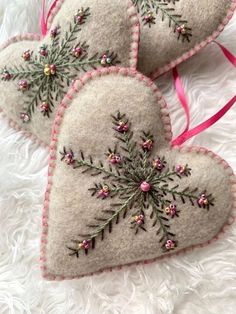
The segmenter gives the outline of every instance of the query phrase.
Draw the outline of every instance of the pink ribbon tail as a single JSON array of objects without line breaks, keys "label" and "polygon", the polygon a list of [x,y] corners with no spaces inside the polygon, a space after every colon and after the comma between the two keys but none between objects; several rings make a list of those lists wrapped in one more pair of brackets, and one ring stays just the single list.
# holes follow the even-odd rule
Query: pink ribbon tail
[{"label": "pink ribbon tail", "polygon": [[190,124],[190,113],[189,106],[187,100],[185,96],[185,93],[182,85],[181,80],[176,67],[173,70],[173,75],[175,86],[176,92],[180,102],[185,112],[187,121],[186,127],[182,134],[181,135],[188,131]]},{"label": "pink ribbon tail", "polygon": [[234,104],[236,101],[236,96],[234,96],[225,106],[214,115],[210,118],[204,122],[200,124],[194,128],[177,137],[176,139],[172,141],[172,145],[174,146],[177,145],[181,145],[186,141],[196,135],[202,132],[214,124],[225,115]]},{"label": "pink ribbon tail", "polygon": [[47,16],[45,19],[45,14],[46,8],[45,10],[46,4],[46,0],[42,0],[42,7],[40,19],[41,31],[41,33],[43,37],[46,36],[48,27],[48,20],[50,16],[51,15],[54,8],[56,7],[58,0],[54,0],[51,5],[48,12]]},{"label": "pink ribbon tail", "polygon": [[[172,145],[181,145],[186,141],[192,137],[202,132],[214,124],[222,117],[226,114],[229,109],[233,106],[236,101],[236,96],[235,96],[218,112],[206,121],[200,124],[194,128],[190,130],[189,131],[190,123],[190,112],[189,107],[181,81],[180,77],[176,68],[174,68],[173,71],[173,76],[177,95],[184,110],[186,115],[187,122],[185,130],[178,137],[172,141]],[[215,41],[215,42],[221,49],[228,61],[231,62],[234,67],[236,67],[236,57],[230,52],[221,44]]]},{"label": "pink ribbon tail", "polygon": [[230,63],[232,63],[233,66],[236,67],[236,57],[227,49],[221,44],[215,41],[214,41],[220,48],[224,54],[226,58],[227,58]]},{"label": "pink ribbon tail", "polygon": [[45,1],[47,0],[42,0],[42,7],[40,19],[41,31],[42,36],[45,36],[47,33],[47,24],[45,18]]}]

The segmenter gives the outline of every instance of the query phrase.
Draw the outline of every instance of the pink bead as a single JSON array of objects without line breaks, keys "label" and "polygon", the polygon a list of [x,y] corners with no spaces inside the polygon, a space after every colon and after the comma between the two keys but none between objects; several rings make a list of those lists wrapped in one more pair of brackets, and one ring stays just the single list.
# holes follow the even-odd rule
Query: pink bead
[{"label": "pink bead", "polygon": [[57,65],[52,64],[51,63],[50,68],[51,74],[54,75],[56,74],[56,69],[57,71],[56,66]]},{"label": "pink bead", "polygon": [[82,54],[82,48],[78,47],[74,47],[72,51],[73,55],[77,58],[81,56]]},{"label": "pink bead", "polygon": [[26,113],[21,113],[20,116],[21,120],[25,123],[29,122],[30,120],[30,116]]},{"label": "pink bead", "polygon": [[20,90],[24,91],[28,89],[29,85],[27,80],[20,80],[18,84]]},{"label": "pink bead", "polygon": [[141,183],[140,188],[143,192],[149,192],[151,188],[151,185],[148,183],[144,181],[144,182]]},{"label": "pink bead", "polygon": [[50,34],[52,38],[55,38],[58,34],[58,27],[55,27],[55,28],[51,30]]},{"label": "pink bead", "polygon": [[153,147],[153,141],[149,139],[145,141],[142,145],[142,146],[145,151],[151,151]]}]

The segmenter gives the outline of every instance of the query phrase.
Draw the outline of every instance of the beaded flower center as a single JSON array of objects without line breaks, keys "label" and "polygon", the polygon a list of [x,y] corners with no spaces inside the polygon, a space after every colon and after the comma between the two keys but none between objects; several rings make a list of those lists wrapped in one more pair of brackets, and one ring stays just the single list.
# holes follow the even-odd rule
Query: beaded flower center
[{"label": "beaded flower center", "polygon": [[56,67],[53,63],[52,65],[46,64],[44,67],[44,73],[46,76],[55,75],[56,73]]},{"label": "beaded flower center", "polygon": [[148,231],[146,228],[146,220],[152,220],[152,228],[156,228],[157,244],[161,246],[164,252],[174,250],[178,245],[178,240],[176,235],[171,230],[171,221],[179,217],[181,210],[180,205],[177,205],[177,200],[183,204],[188,200],[190,204],[194,207],[204,208],[208,210],[213,206],[213,197],[204,190],[194,189],[187,187],[181,189],[177,181],[183,178],[191,175],[191,170],[188,165],[176,165],[168,167],[164,157],[157,156],[154,152],[155,143],[151,132],[142,132],[139,143],[133,140],[133,133],[131,129],[131,124],[125,114],[118,113],[112,116],[113,129],[116,141],[119,140],[119,144],[116,143],[114,148],[108,148],[106,153],[107,159],[105,163],[101,161],[95,162],[92,156],[86,157],[83,151],[79,151],[76,157],[72,149],[63,148],[61,160],[67,165],[75,169],[81,169],[82,175],[86,173],[92,177],[98,176],[102,176],[102,180],[89,189],[92,197],[95,197],[104,202],[110,202],[109,209],[104,210],[101,204],[100,217],[97,210],[93,221],[87,226],[89,232],[71,240],[73,244],[68,246],[72,256],[75,255],[79,258],[79,252],[84,251],[87,255],[89,250],[95,248],[95,244],[98,239],[103,240],[106,233],[110,234],[113,230],[113,226],[118,224],[120,220],[128,217],[130,225],[137,235],[139,230]]}]

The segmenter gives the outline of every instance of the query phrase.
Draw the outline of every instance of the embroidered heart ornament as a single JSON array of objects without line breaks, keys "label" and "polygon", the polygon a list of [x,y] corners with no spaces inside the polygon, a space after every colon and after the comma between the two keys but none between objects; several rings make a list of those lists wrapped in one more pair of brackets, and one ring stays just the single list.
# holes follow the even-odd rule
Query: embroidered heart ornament
[{"label": "embroidered heart ornament", "polygon": [[[129,0],[116,1],[104,0],[99,2],[90,0],[83,0],[79,1],[67,1],[55,16],[47,36],[40,40],[38,35],[30,34],[14,37],[7,42],[0,53],[0,67],[2,78],[0,86],[1,109],[11,121],[12,126],[23,131],[27,135],[49,146],[50,140],[51,127],[55,116],[56,108],[66,93],[71,82],[86,72],[99,67],[107,67],[118,64],[136,69],[139,34],[139,25],[136,11],[132,4]],[[113,11],[117,12],[114,17]]]},{"label": "embroidered heart ornament", "polygon": [[191,0],[133,0],[133,2],[139,10],[139,16],[141,28],[141,33],[138,68],[141,72],[149,76],[154,79],[191,57],[201,49],[218,37],[233,15],[236,5],[236,0],[214,0],[210,1],[202,0],[199,1]]},{"label": "embroidered heart ornament", "polygon": [[55,280],[77,278],[135,263],[151,261],[188,248],[207,243],[217,236],[224,226],[234,220],[232,210],[236,205],[236,181],[232,170],[227,163],[218,156],[204,148],[192,147],[171,147],[171,128],[169,116],[165,101],[153,82],[141,74],[129,69],[114,67],[85,74],[81,79],[75,82],[59,107],[53,128],[50,156],[48,184],[43,213],[43,221],[41,259],[44,278]]}]

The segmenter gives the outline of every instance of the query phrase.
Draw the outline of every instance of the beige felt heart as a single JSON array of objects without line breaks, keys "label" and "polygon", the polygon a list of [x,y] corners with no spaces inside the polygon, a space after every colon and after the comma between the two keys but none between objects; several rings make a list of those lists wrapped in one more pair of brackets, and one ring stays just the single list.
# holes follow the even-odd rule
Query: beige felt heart
[{"label": "beige felt heart", "polygon": [[[139,12],[139,17],[141,29],[138,69],[143,73],[149,76],[153,79],[174,67],[178,64],[189,58],[216,38],[224,28],[233,15],[236,5],[236,0],[148,0],[131,0]],[[60,9],[62,5],[69,5],[73,0],[58,0],[57,5],[53,11],[49,19],[49,23],[53,20],[53,16]]]},{"label": "beige felt heart", "polygon": [[224,28],[231,18],[236,6],[236,0],[151,0],[133,0],[137,5],[140,11],[141,37],[139,55],[139,64],[138,69],[142,72],[148,75],[154,79],[155,78],[189,58],[216,38]]},{"label": "beige felt heart", "polygon": [[96,71],[75,82],[59,109],[55,120],[51,145],[49,175],[43,214],[42,249],[41,261],[44,276],[49,279],[73,279],[126,265],[144,261],[150,261],[190,247],[209,242],[215,237],[225,225],[233,220],[232,208],[236,206],[236,182],[232,170],[225,161],[213,153],[203,148],[189,147],[170,147],[171,135],[171,128],[169,115],[165,102],[153,82],[133,70],[113,67]]},{"label": "beige felt heart", "polygon": [[136,67],[137,60],[139,33],[139,25],[136,10],[129,0],[121,0],[117,1],[107,0],[97,1],[87,0],[66,2],[55,17],[48,34],[44,39],[40,40],[39,36],[31,34],[19,36],[12,39],[6,44],[0,53],[0,68],[2,72],[2,79],[0,83],[0,91],[1,107],[3,111],[12,122],[12,126],[25,131],[27,135],[32,135],[44,143],[49,145],[51,128],[55,115],[56,109],[72,81],[88,71],[101,67],[107,67],[118,64],[132,68]]}]

